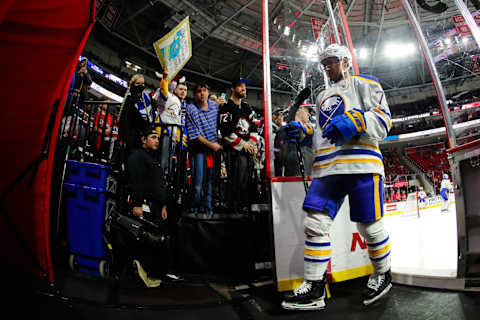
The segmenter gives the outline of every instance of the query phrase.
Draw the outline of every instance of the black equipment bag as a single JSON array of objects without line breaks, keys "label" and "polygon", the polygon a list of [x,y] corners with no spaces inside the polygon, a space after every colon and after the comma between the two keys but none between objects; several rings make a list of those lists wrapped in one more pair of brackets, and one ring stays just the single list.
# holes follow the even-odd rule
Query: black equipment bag
[{"label": "black equipment bag", "polygon": [[139,260],[149,276],[160,278],[165,273],[171,258],[169,254],[170,240],[170,236],[167,231],[161,226],[147,219],[140,219],[134,216],[116,213],[110,222],[110,239],[116,264],[113,268],[122,276],[131,273],[133,260]]},{"label": "black equipment bag", "polygon": [[162,231],[159,225],[156,224],[145,218],[141,219],[133,216],[129,216],[121,214],[118,214],[114,221],[118,226],[127,236],[131,237],[142,244],[154,247],[163,247],[169,239],[169,235]]}]

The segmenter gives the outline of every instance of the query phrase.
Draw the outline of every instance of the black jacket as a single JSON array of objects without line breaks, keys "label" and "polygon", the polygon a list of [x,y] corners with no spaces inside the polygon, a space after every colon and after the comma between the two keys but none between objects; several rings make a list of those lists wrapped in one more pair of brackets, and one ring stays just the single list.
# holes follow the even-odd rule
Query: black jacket
[{"label": "black jacket", "polygon": [[153,200],[165,205],[168,199],[166,182],[164,179],[164,171],[161,166],[159,161],[154,159],[153,152],[144,148],[140,148],[133,152],[128,159],[128,167],[127,167],[129,179],[132,189],[132,198],[133,206],[136,207],[142,206],[144,199]]},{"label": "black jacket", "polygon": [[141,143],[140,136],[141,132],[147,128],[150,124],[145,120],[144,120],[136,108],[135,105],[140,98],[136,96],[130,95],[126,98],[123,108],[122,112],[120,116],[119,135],[120,140],[126,144],[127,153],[139,147]]}]

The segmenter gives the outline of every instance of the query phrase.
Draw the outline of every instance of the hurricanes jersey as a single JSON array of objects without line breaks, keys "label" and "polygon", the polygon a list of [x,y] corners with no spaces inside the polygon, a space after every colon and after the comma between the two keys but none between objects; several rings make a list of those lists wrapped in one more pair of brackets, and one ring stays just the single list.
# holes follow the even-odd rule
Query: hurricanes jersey
[{"label": "hurricanes jersey", "polygon": [[[386,137],[392,125],[390,112],[383,89],[375,77],[364,75],[356,75],[340,81],[334,84],[329,88],[320,93],[316,102],[316,114],[317,128],[314,139],[314,150],[313,177],[318,178],[330,175],[341,174],[353,174],[376,173],[384,176],[383,160],[378,143]],[[361,123],[361,130],[366,132],[362,135],[357,135],[342,146],[336,146],[330,143],[328,139],[322,137],[323,130],[334,117],[341,115],[352,109],[358,109],[364,112]]]}]

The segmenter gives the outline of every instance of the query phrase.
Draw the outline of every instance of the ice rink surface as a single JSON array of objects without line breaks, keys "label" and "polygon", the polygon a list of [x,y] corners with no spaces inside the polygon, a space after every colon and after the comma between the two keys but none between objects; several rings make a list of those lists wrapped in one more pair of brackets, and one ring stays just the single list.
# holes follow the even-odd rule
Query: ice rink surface
[{"label": "ice rink surface", "polygon": [[407,214],[398,214],[385,217],[384,222],[390,236],[392,247],[392,272],[396,273],[423,276],[448,277],[456,277],[457,271],[457,228],[455,203],[452,203],[448,212],[441,212],[441,205],[423,209],[420,210],[420,216],[418,217],[416,212]]}]

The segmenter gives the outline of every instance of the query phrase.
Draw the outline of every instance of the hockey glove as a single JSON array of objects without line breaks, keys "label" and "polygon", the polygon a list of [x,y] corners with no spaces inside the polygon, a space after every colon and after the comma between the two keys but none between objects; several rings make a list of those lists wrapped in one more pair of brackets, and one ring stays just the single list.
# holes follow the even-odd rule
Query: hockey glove
[{"label": "hockey glove", "polygon": [[292,143],[295,144],[300,138],[300,132],[297,126],[294,121],[293,121],[285,125],[287,135],[288,143]]},{"label": "hockey glove", "polygon": [[353,109],[339,116],[333,118],[328,124],[323,131],[322,137],[328,139],[332,145],[341,146],[354,137],[364,134],[366,129],[366,124],[363,111],[358,109]]}]

